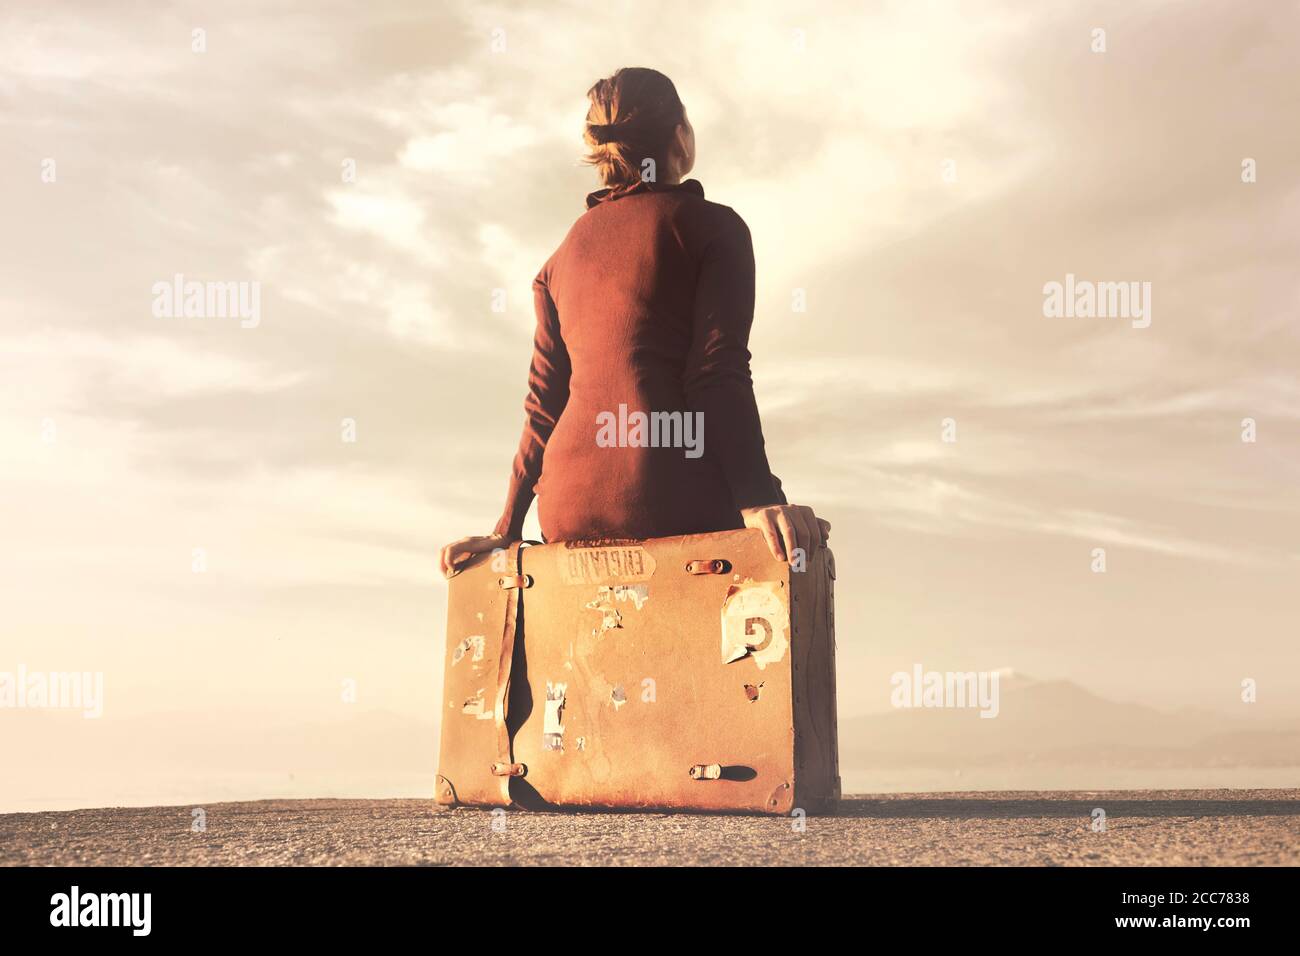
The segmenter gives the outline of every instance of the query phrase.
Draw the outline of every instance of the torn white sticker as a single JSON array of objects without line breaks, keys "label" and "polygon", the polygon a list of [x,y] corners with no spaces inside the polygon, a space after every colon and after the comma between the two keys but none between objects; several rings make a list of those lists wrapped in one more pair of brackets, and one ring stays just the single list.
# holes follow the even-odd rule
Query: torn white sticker
[{"label": "torn white sticker", "polygon": [[779,582],[746,582],[730,586],[721,611],[721,654],[723,663],[731,663],[750,656],[760,669],[783,658],[789,646],[789,617],[782,587]]},{"label": "torn white sticker", "polygon": [[616,602],[631,602],[638,611],[643,608],[649,597],[649,584],[640,584],[626,585],[620,584],[612,586],[612,594]]},{"label": "torn white sticker", "polygon": [[[584,605],[587,609],[596,610],[602,614],[602,620],[600,626],[592,630],[593,636],[601,632],[621,628],[621,613],[613,607],[608,595],[598,595],[597,599]],[[602,591],[609,590],[602,587]]]},{"label": "torn white sticker", "polygon": [[543,750],[563,751],[563,739],[564,729],[562,721],[567,683],[554,683],[547,681],[543,729]]},{"label": "torn white sticker", "polygon": [[453,667],[458,663],[470,652],[472,662],[483,661],[485,640],[483,635],[474,635],[465,638],[453,651]]},{"label": "torn white sticker", "polygon": [[629,603],[638,611],[643,608],[649,597],[649,586],[645,584],[637,585],[606,585],[598,588],[595,599],[584,606],[588,609],[596,610],[602,613],[602,620],[600,626],[592,631],[594,636],[602,632],[622,627],[622,614],[614,605],[622,603]]},{"label": "torn white sticker", "polygon": [[484,695],[484,690],[480,689],[474,698],[470,698],[464,702],[462,709],[463,714],[475,716],[479,719],[491,719],[494,715],[493,710],[487,707]]}]

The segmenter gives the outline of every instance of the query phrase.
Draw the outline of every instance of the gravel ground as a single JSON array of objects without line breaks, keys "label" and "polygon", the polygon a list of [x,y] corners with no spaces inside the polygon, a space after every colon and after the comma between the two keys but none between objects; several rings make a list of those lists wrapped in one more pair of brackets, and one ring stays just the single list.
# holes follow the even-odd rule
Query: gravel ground
[{"label": "gravel ground", "polygon": [[[423,800],[277,800],[214,804],[204,808],[205,830],[193,833],[193,807],[121,808],[0,815],[0,865],[695,865],[1286,865],[1300,865],[1300,790],[1033,792],[868,795],[845,797],[837,816],[808,818],[803,833],[792,819],[655,813],[550,813],[441,809]],[[1106,831],[1092,830],[1094,808],[1106,811]]]}]

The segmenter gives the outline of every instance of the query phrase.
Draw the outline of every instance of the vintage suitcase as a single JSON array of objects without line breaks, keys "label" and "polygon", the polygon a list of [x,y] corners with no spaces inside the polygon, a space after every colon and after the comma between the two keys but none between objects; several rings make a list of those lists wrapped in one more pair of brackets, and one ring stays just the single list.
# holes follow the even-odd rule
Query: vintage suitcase
[{"label": "vintage suitcase", "polygon": [[833,638],[833,555],[825,548],[798,570],[773,558],[760,532],[747,530],[650,540],[575,542],[513,547],[477,558],[450,581],[440,757],[435,799],[445,805],[667,809],[781,814],[831,812],[839,796]]}]

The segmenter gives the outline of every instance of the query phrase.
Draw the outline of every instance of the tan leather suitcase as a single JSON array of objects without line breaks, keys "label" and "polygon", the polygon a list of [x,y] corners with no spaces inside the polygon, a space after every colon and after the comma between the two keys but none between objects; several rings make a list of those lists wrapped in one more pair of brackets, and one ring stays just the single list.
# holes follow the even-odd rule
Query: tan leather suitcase
[{"label": "tan leather suitcase", "polygon": [[477,558],[450,581],[440,758],[435,799],[445,805],[670,809],[781,814],[830,812],[839,798],[833,636],[833,555],[825,548],[800,570],[773,559],[760,532],[747,530],[650,540],[575,542],[513,547]]}]

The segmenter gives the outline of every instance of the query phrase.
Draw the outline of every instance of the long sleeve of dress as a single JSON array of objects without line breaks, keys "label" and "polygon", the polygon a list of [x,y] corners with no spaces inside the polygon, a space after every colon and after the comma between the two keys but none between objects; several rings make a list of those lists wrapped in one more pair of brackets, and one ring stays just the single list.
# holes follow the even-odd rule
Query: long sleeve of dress
[{"label": "long sleeve of dress", "polygon": [[534,497],[534,487],[541,473],[543,454],[548,440],[568,401],[571,370],[570,358],[560,332],[557,310],[543,278],[540,274],[533,282],[534,302],[537,320],[533,353],[528,379],[529,390],[524,403],[526,418],[521,439],[513,463],[505,508],[494,530],[512,540],[522,537],[523,522]]},{"label": "long sleeve of dress", "polygon": [[755,264],[750,231],[740,216],[729,210],[724,226],[710,241],[704,252],[694,306],[692,344],[687,360],[683,385],[690,410],[703,412],[705,454],[719,464],[730,487],[736,508],[787,503],[779,482],[770,472],[752,382],[748,344],[755,303]]}]

